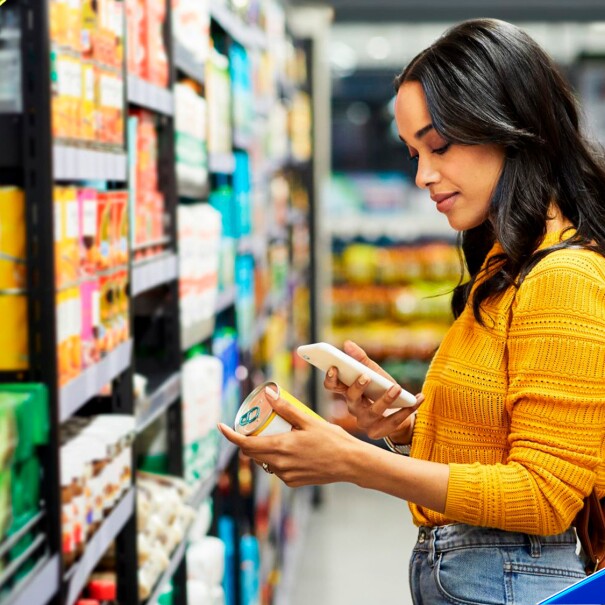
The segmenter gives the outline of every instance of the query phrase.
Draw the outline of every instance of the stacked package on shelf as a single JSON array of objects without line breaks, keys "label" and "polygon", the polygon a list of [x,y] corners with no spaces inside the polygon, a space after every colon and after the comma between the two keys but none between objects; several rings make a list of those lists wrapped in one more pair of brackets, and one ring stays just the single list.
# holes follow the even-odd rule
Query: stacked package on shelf
[{"label": "stacked package on shelf", "polygon": [[109,515],[132,484],[132,445],[135,434],[135,421],[133,416],[121,415],[101,415],[89,418],[73,417],[61,427],[60,473],[61,477],[62,554],[66,565],[70,565],[82,555],[88,543],[99,529],[104,519]]},{"label": "stacked package on shelf", "polygon": [[198,204],[186,205],[182,204],[178,206],[177,214],[179,249],[179,278],[181,330],[183,334],[201,324],[214,321],[218,284],[219,256],[221,237],[221,216],[219,212],[207,204]]},{"label": "stacked package on shelf", "polygon": [[236,301],[236,312],[237,328],[240,346],[244,349],[248,349],[253,345],[255,334],[255,327],[258,321],[256,317],[255,293],[254,270],[254,257],[250,254],[238,255],[236,260],[235,275],[237,296]]},{"label": "stacked package on shelf", "polygon": [[230,75],[232,86],[234,139],[237,146],[248,148],[253,137],[254,117],[253,91],[251,73],[252,66],[245,49],[238,44],[233,44],[229,51],[229,57]]},{"label": "stacked package on shelf", "polygon": [[149,597],[156,583],[169,564],[171,554],[186,537],[189,528],[195,517],[195,511],[186,503],[191,496],[190,490],[182,479],[175,477],[138,472],[137,477],[137,513],[139,569],[138,573],[139,587],[139,597],[142,602]]},{"label": "stacked package on shelf", "polygon": [[219,436],[216,426],[221,418],[221,412],[223,381],[223,364],[217,357],[205,355],[192,348],[187,360],[182,367],[182,396],[185,481],[192,486],[212,475],[217,465]]},{"label": "stacked package on shelf", "polygon": [[[40,507],[41,466],[38,452],[36,448],[47,444],[49,437],[49,423],[48,394],[44,384],[5,384],[0,386],[0,548],[6,538],[18,532],[38,514]],[[32,543],[35,537],[34,532],[29,530],[3,557],[3,562],[9,563],[21,555]],[[18,581],[33,568],[35,562],[29,561],[24,565],[20,565],[13,580]]]},{"label": "stacked package on shelf", "polygon": [[54,187],[55,279],[57,291],[57,332],[60,384],[64,384],[78,375],[83,369],[95,363],[129,337],[128,263],[129,257],[128,237],[129,225],[127,192],[102,190],[89,187]]},{"label": "stacked package on shelf", "polygon": [[198,85],[191,81],[186,81],[175,85],[174,89],[175,103],[175,134],[176,172],[179,195],[187,197],[198,198],[203,196],[208,185],[207,119],[207,106],[206,101],[199,93]]},{"label": "stacked package on shelf", "polygon": [[220,213],[222,225],[222,235],[220,247],[219,280],[219,291],[226,291],[235,284],[235,263],[237,247],[237,211],[233,189],[225,175],[217,175],[215,179],[216,185],[209,195],[209,204]]},{"label": "stacked package on shelf", "polygon": [[200,540],[193,543],[189,546],[187,554],[187,568],[188,576],[187,587],[188,603],[220,605],[225,603],[225,596],[223,587],[225,560],[225,545],[218,537],[206,536]]},{"label": "stacked package on shelf", "polygon": [[196,62],[203,65],[207,60],[210,47],[210,23],[209,0],[172,0],[172,24],[174,37],[193,57]]},{"label": "stacked package on shelf", "polygon": [[237,411],[241,402],[241,389],[237,374],[239,365],[239,351],[237,333],[232,327],[220,327],[215,330],[212,341],[212,354],[221,360],[223,368],[222,400],[221,421],[230,425],[235,417]]},{"label": "stacked package on shelf", "polygon": [[212,48],[207,66],[206,83],[206,95],[208,106],[208,149],[210,154],[230,154],[232,150],[231,98],[231,84],[229,72],[229,59]]},{"label": "stacked package on shelf", "polygon": [[235,221],[236,225],[235,227],[236,237],[250,236],[252,228],[252,211],[251,188],[250,163],[248,154],[238,150],[235,154],[235,171],[233,177],[233,192],[235,199],[236,214]]},{"label": "stacked package on shelf", "polygon": [[163,31],[167,13],[167,0],[126,0],[127,46],[127,68],[129,73],[160,87],[167,87],[169,82],[169,67]]},{"label": "stacked package on shelf", "polygon": [[0,26],[3,32],[3,45],[0,54],[0,71],[3,75],[0,87],[0,113],[21,113],[23,104],[22,97],[22,67],[20,11],[14,4],[4,7],[0,16]]},{"label": "stacked package on shelf", "polygon": [[165,198],[159,187],[158,165],[159,139],[156,124],[156,117],[152,113],[145,110],[130,110],[129,131],[132,135],[130,142],[129,156],[131,160],[131,202],[133,247],[137,250],[136,256],[141,257],[157,254],[161,249],[165,235]]},{"label": "stacked package on shelf", "polygon": [[15,187],[0,187],[0,313],[3,323],[0,333],[0,370],[22,370],[28,368],[28,327],[26,285],[26,234],[25,203],[23,191]]},{"label": "stacked package on shelf", "polygon": [[51,53],[52,112],[53,136],[59,139],[100,144],[109,147],[124,148],[124,102],[122,70],[124,33],[123,28],[123,2],[119,0],[68,2],[52,0],[50,4],[50,31],[53,45]]}]

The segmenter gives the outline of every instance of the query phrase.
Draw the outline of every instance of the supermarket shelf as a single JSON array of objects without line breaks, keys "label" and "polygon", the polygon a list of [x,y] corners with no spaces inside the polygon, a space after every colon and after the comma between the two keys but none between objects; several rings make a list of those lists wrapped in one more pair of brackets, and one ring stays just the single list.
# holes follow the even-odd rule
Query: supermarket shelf
[{"label": "supermarket shelf", "polygon": [[354,215],[347,217],[342,216],[336,221],[328,221],[329,225],[327,233],[334,238],[352,239],[358,237],[373,241],[382,236],[386,236],[395,241],[410,242],[430,238],[440,238],[447,241],[456,242],[456,235],[445,218],[438,215],[407,213],[378,216]]},{"label": "supermarket shelf", "polygon": [[220,451],[216,469],[210,476],[203,480],[189,502],[190,506],[196,510],[198,510],[204,500],[210,496],[217,483],[219,476],[227,467],[238,448],[230,442],[226,442]]},{"label": "supermarket shelf", "polygon": [[208,340],[213,334],[215,318],[213,317],[202,321],[197,324],[181,331],[181,347],[184,352],[197,344],[198,344]]},{"label": "supermarket shelf", "polygon": [[179,41],[175,40],[174,43],[174,57],[175,67],[184,74],[190,78],[201,84],[205,84],[205,65],[198,60],[189,49],[182,45]]},{"label": "supermarket shelf", "polygon": [[[225,470],[238,448],[233,444],[224,440],[224,446],[220,451],[216,469],[211,475],[201,482],[201,484],[188,503],[193,508],[197,511],[205,499],[209,497],[216,484],[221,473]],[[164,587],[174,574],[183,559],[186,549],[190,527],[185,534],[183,540],[173,553],[171,557],[169,566],[158,581],[152,594],[144,605],[155,605]]]},{"label": "supermarket shelf", "polygon": [[275,241],[287,241],[289,236],[287,228],[283,226],[272,225],[269,231],[268,235],[270,240]]},{"label": "supermarket shelf", "polygon": [[171,238],[167,236],[156,240],[152,240],[137,244],[132,247],[132,251],[136,252],[142,250],[154,247],[161,247],[168,246],[171,242]]},{"label": "supermarket shelf", "polygon": [[20,114],[0,114],[0,139],[4,141],[4,145],[0,146],[0,167],[4,169],[11,169],[20,167],[22,160],[22,120]]},{"label": "supermarket shelf", "polygon": [[295,583],[303,554],[310,520],[313,508],[312,499],[314,487],[306,487],[296,491],[295,500],[293,506],[296,510],[294,511],[296,532],[294,536],[287,541],[283,554],[283,563],[281,579],[276,591],[275,600],[275,605],[287,605],[291,602]]},{"label": "supermarket shelf", "polygon": [[235,286],[231,286],[226,290],[222,292],[219,292],[218,297],[216,303],[215,309],[216,315],[224,311],[235,304],[236,296],[236,290]]},{"label": "supermarket shelf", "polygon": [[211,18],[221,26],[221,28],[240,44],[249,48],[265,48],[267,45],[267,38],[266,34],[256,26],[250,26],[246,24],[235,14],[230,9],[213,1],[210,5],[210,12]]},{"label": "supermarket shelf", "polygon": [[267,240],[265,237],[257,235],[247,235],[242,237],[238,240],[237,247],[237,255],[243,255],[250,254],[258,258],[265,254],[267,246]]},{"label": "supermarket shelf", "polygon": [[132,297],[137,296],[147,291],[170,282],[176,279],[178,275],[178,268],[177,255],[172,253],[134,262],[132,272]]},{"label": "supermarket shelf", "polygon": [[218,473],[222,473],[227,467],[238,449],[233,443],[227,442],[221,449],[219,453],[219,457],[217,467]]},{"label": "supermarket shelf", "polygon": [[210,187],[208,183],[202,185],[190,183],[184,180],[179,179],[177,173],[177,193],[179,197],[190,198],[196,200],[205,200],[209,197]]},{"label": "supermarket shelf", "polygon": [[288,226],[295,226],[306,225],[308,217],[307,212],[304,211],[297,208],[290,208],[288,212]]},{"label": "supermarket shelf", "polygon": [[253,135],[244,133],[236,130],[233,135],[233,146],[237,149],[243,150],[245,151],[250,150],[253,145],[255,138]]},{"label": "supermarket shelf", "polygon": [[88,544],[84,553],[69,580],[67,588],[67,597],[64,605],[73,605],[86,584],[91,573],[110,545],[120,532],[126,523],[134,513],[134,497],[135,489],[133,486],[126,494],[103,523],[98,531]]},{"label": "supermarket shelf", "polygon": [[209,172],[217,174],[232,174],[235,170],[235,156],[231,153],[209,153]]},{"label": "supermarket shelf", "polygon": [[146,109],[167,115],[172,116],[174,112],[174,104],[173,93],[169,90],[150,83],[131,74],[128,77],[128,102]]},{"label": "supermarket shelf", "polygon": [[19,584],[15,588],[3,605],[46,605],[55,595],[59,588],[58,582],[59,574],[59,555],[54,555],[51,559],[46,558],[39,562],[29,575]]},{"label": "supermarket shelf", "polygon": [[171,557],[169,565],[158,581],[153,592],[146,602],[146,605],[155,605],[163,590],[174,574],[183,560],[187,546],[187,539],[188,531],[187,531],[183,540],[174,551]]},{"label": "supermarket shelf", "polygon": [[54,144],[53,149],[53,172],[55,180],[104,180],[125,182],[127,178],[127,158],[125,153],[101,151],[60,144]]},{"label": "supermarket shelf", "polygon": [[[41,511],[36,515],[18,531],[5,539],[0,545],[0,559],[3,559],[8,552],[10,550],[19,542],[24,535],[32,531],[35,526],[44,518],[45,512]],[[2,574],[0,571],[0,577]]]},{"label": "supermarket shelf", "polygon": [[266,313],[262,313],[261,316],[256,319],[254,331],[252,339],[251,348],[253,348],[263,337],[268,328],[269,318]]},{"label": "supermarket shelf", "polygon": [[129,340],[116,348],[98,363],[86,369],[79,375],[60,389],[59,398],[59,410],[60,422],[64,422],[77,412],[88,400],[99,393],[103,387],[116,377],[130,365],[131,361],[133,342]]},{"label": "supermarket shelf", "polygon": [[159,387],[149,396],[150,404],[148,410],[137,419],[136,426],[137,433],[141,433],[171,406],[179,397],[181,393],[181,378],[180,373],[176,372],[161,383]]}]

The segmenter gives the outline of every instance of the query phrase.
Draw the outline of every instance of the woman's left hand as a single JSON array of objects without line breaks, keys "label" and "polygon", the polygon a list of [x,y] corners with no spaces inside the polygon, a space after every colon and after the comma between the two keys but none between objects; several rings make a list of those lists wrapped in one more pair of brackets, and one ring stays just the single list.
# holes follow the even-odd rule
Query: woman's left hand
[{"label": "woman's left hand", "polygon": [[328,422],[309,416],[281,398],[274,399],[276,392],[267,388],[267,399],[271,404],[276,413],[290,423],[293,427],[290,432],[271,436],[243,436],[223,424],[218,425],[222,434],[241,449],[242,453],[250,457],[276,475],[290,487],[298,487],[306,485],[317,485],[345,481],[353,481],[351,460],[359,446],[360,442],[341,428]]}]

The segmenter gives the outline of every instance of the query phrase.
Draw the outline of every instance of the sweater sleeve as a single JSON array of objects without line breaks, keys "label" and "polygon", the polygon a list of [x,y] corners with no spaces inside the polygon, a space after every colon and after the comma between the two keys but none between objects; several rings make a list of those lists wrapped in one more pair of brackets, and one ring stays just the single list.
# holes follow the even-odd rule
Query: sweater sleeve
[{"label": "sweater sleeve", "polygon": [[451,464],[445,515],[464,523],[542,535],[561,533],[570,526],[584,499],[594,487],[596,468],[600,464],[605,433],[605,280],[603,260],[593,252],[572,250],[552,253],[537,265],[519,288],[513,307],[507,342],[508,368],[508,391],[504,402],[510,425],[508,456],[504,464]]}]

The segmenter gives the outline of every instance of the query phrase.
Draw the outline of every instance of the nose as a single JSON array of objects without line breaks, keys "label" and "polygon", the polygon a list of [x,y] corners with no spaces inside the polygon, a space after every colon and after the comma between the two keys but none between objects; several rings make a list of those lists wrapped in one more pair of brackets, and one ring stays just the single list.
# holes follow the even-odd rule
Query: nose
[{"label": "nose", "polygon": [[438,183],[440,179],[440,175],[433,162],[427,156],[419,156],[418,161],[418,166],[415,181],[417,187],[421,189],[427,189],[433,184]]}]

